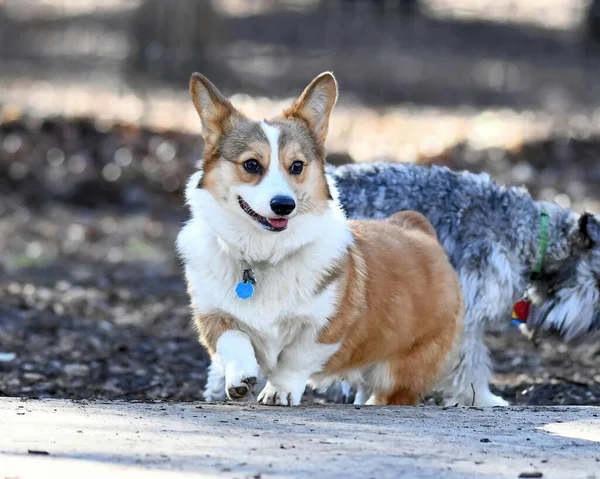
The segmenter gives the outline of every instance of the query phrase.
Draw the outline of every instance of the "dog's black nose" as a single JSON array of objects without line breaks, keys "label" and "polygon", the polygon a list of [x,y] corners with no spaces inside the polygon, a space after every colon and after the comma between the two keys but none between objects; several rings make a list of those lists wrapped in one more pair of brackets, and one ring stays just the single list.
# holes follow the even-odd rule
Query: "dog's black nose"
[{"label": "dog's black nose", "polygon": [[271,199],[270,205],[272,210],[276,215],[283,216],[289,215],[295,208],[296,206],[294,199],[290,197],[286,196],[276,196]]}]

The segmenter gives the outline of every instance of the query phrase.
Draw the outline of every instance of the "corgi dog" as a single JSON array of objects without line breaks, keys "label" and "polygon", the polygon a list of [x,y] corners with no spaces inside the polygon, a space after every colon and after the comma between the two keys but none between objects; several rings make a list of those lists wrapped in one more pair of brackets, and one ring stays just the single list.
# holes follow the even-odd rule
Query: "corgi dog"
[{"label": "corgi dog", "polygon": [[293,104],[277,118],[253,122],[233,106],[207,78],[195,72],[189,81],[192,99],[201,121],[205,146],[202,170],[193,174],[186,188],[186,199],[192,216],[177,236],[177,248],[184,265],[194,322],[201,342],[209,352],[214,365],[224,373],[226,394],[231,400],[249,397],[262,374],[268,379],[257,400],[263,405],[299,405],[307,383],[320,387],[342,378],[359,388],[366,404],[416,404],[420,394],[428,392],[448,362],[459,335],[463,317],[463,298],[458,278],[426,217],[411,211],[401,212],[382,220],[347,221],[338,199],[335,185],[325,173],[325,144],[330,116],[337,99],[337,81],[328,71],[316,77]]}]

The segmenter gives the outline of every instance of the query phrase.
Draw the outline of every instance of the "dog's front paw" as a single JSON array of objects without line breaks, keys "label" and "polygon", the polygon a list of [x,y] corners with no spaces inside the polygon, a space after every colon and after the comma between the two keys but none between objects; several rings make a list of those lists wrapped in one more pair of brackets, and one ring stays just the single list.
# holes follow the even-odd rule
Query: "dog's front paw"
[{"label": "dog's front paw", "polygon": [[295,394],[291,391],[287,391],[281,388],[276,388],[269,381],[258,397],[258,403],[265,405],[271,405],[292,406],[300,404],[301,394]]},{"label": "dog's front paw", "polygon": [[234,363],[226,366],[226,381],[225,390],[229,399],[234,400],[241,400],[248,397],[253,391],[257,383],[259,372],[258,364],[248,364],[243,367]]},{"label": "dog's front paw", "polygon": [[228,385],[227,390],[227,396],[232,400],[240,400],[245,398],[252,393],[257,382],[257,376],[251,376],[249,377],[241,377],[238,384],[234,384]]}]

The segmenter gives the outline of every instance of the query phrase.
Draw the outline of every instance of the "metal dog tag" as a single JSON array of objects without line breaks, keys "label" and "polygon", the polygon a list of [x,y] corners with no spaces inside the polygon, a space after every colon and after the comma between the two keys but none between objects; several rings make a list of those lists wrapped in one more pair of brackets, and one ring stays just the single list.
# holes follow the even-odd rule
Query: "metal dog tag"
[{"label": "metal dog tag", "polygon": [[255,290],[254,286],[256,282],[252,269],[245,269],[243,272],[243,277],[242,281],[238,283],[235,290],[236,294],[239,298],[244,300],[248,299],[253,296]]}]

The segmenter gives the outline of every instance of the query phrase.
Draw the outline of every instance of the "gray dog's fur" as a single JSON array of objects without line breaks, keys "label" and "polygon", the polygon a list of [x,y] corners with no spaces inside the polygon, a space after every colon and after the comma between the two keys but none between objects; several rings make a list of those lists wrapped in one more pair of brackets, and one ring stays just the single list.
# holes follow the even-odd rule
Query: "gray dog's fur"
[{"label": "gray dog's fur", "polygon": [[[527,288],[533,302],[528,324],[531,331],[555,331],[568,341],[600,328],[600,216],[581,215],[552,203],[534,201],[524,188],[498,186],[487,174],[458,173],[443,167],[426,167],[404,164],[362,164],[331,168],[330,173],[337,183],[341,200],[350,218],[377,218],[386,217],[400,210],[415,210],[424,214],[431,222],[460,277],[466,300],[465,330],[458,363],[450,375],[439,385],[447,403],[473,404],[481,406],[506,405],[506,401],[492,394],[488,385],[491,374],[490,355],[483,341],[485,326],[492,321],[510,321],[512,304],[522,296]],[[540,220],[543,209],[548,213],[548,246],[541,275],[532,280],[531,276],[539,254]],[[206,393],[207,398],[218,399],[224,395],[219,374],[211,368]]]}]

